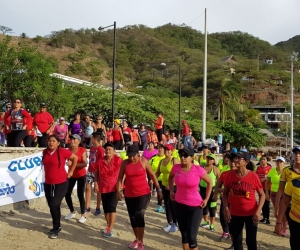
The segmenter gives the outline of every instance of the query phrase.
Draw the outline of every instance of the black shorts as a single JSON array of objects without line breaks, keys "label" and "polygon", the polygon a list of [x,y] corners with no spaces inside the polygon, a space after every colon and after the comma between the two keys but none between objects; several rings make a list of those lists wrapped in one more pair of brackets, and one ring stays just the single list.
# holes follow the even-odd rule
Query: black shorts
[{"label": "black shorts", "polygon": [[102,206],[103,206],[104,213],[115,213],[118,201],[117,196],[117,192],[112,192],[108,193],[101,193],[102,202]]}]

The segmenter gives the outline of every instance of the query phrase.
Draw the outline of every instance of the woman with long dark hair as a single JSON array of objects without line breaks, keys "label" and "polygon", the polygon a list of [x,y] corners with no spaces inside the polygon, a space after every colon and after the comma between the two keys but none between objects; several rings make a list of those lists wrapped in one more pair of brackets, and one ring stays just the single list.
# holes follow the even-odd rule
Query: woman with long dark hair
[{"label": "woman with long dark hair", "polygon": [[[61,204],[62,200],[67,192],[68,186],[68,179],[72,177],[75,167],[76,169],[77,161],[78,157],[70,151],[66,149],[60,147],[60,142],[59,138],[55,135],[50,135],[48,139],[48,147],[43,150],[43,156],[42,160],[45,174],[44,190],[48,205],[49,206],[52,219],[53,227],[48,233],[50,234],[50,238],[55,239],[57,238],[59,233],[61,230],[60,217],[61,219]],[[67,173],[65,167],[66,160],[69,160],[70,164],[69,170]]]}]

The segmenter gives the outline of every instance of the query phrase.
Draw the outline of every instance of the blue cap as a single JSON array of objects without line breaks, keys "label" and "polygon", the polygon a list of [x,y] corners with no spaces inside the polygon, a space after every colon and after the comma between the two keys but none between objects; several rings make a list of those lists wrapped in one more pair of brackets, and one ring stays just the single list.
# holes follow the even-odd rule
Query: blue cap
[{"label": "blue cap", "polygon": [[232,151],[232,153],[237,153],[239,151],[235,148],[233,148]]}]

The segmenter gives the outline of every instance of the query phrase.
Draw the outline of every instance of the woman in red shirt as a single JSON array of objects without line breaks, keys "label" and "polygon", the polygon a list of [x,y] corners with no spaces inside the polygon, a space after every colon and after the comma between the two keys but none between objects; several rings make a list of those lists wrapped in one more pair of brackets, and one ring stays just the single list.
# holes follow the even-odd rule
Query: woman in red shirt
[{"label": "woman in red shirt", "polygon": [[[256,239],[257,235],[257,225],[260,219],[261,210],[265,200],[265,195],[260,180],[256,174],[245,167],[250,160],[250,155],[246,152],[235,153],[234,160],[236,170],[229,171],[224,181],[223,202],[225,213],[225,217],[228,223],[230,222],[230,226],[232,230],[232,237],[233,245],[235,250],[243,250],[242,241],[242,231],[245,223],[246,231],[246,242],[248,249],[257,250],[257,243]],[[259,196],[259,203],[257,204],[255,193],[257,192]],[[228,197],[230,193],[230,209],[228,206]]]},{"label": "woman in red shirt", "polygon": [[[77,156],[70,151],[66,149],[61,148],[59,138],[55,135],[50,135],[48,141],[48,147],[43,150],[43,154],[42,161],[44,168],[45,179],[44,188],[45,195],[50,211],[52,217],[53,227],[48,233],[50,234],[50,238],[54,239],[58,237],[58,235],[61,230],[60,220],[61,214],[61,202],[67,192],[68,186],[68,178],[72,177],[75,168],[77,164]],[[66,172],[65,167],[65,163],[68,158],[70,165],[68,173]]]},{"label": "woman in red shirt", "polygon": [[115,119],[114,122],[114,128],[112,130],[113,143],[116,150],[121,150],[123,149],[124,141],[122,129],[120,127],[120,121],[119,119]]},{"label": "woman in red shirt", "polygon": [[[266,182],[269,171],[273,168],[268,164],[267,157],[265,156],[261,156],[260,161],[260,166],[256,168],[256,173],[258,176],[260,180],[265,193],[266,194],[270,195],[270,184],[269,187],[266,187]],[[268,199],[269,200],[266,199],[263,206],[262,211],[263,219],[259,222],[266,224],[270,224],[269,215],[270,217],[270,200]]]},{"label": "woman in red shirt", "polygon": [[[161,112],[160,111],[157,115],[157,120],[155,121],[153,120],[154,125],[155,123],[155,131],[157,135],[158,141],[160,143],[162,143],[163,128],[164,120],[163,116]],[[153,142],[153,139],[152,140]]]},{"label": "woman in red shirt", "polygon": [[8,142],[10,144],[7,146],[16,147],[20,147],[20,145],[22,141],[26,137],[27,131],[27,124],[31,118],[29,114],[26,110],[22,108],[22,100],[18,98],[17,97],[14,101],[13,107],[14,108],[7,111],[4,116],[4,123],[7,129],[7,130],[11,130],[11,136]]},{"label": "woman in red shirt", "polygon": [[[69,185],[68,190],[65,196],[65,199],[70,210],[70,212],[65,218],[66,220],[70,220],[76,216],[72,201],[71,195],[73,190],[76,183],[77,181],[77,196],[79,200],[80,203],[81,217],[79,220],[80,223],[84,223],[86,221],[85,212],[85,200],[84,196],[86,179],[86,174],[87,158],[86,149],[80,146],[81,140],[81,136],[77,134],[74,134],[70,136],[71,142],[71,146],[69,150],[70,151],[78,157],[78,161],[72,177],[69,180]],[[68,166],[70,167],[72,162],[68,162]]]},{"label": "woman in red shirt", "polygon": [[46,147],[47,143],[47,139],[49,135],[53,129],[55,124],[54,121],[54,120],[51,114],[47,112],[46,105],[45,103],[41,103],[40,106],[40,112],[36,113],[34,117],[33,124],[35,127],[35,129],[38,129],[42,134],[42,136],[38,137],[38,146],[41,147]]},{"label": "woman in red shirt", "polygon": [[94,188],[96,193],[100,192],[101,194],[103,208],[105,215],[107,226],[103,233],[103,237],[113,237],[113,228],[116,218],[116,209],[118,201],[117,198],[117,191],[116,187],[119,173],[122,162],[122,159],[116,154],[114,145],[110,143],[106,143],[104,146],[105,150],[105,156],[99,159],[99,161],[95,163],[96,168],[94,180]]},{"label": "woman in red shirt", "polygon": [[121,167],[117,185],[118,199],[122,201],[122,195],[121,190],[124,176],[126,176],[126,186],[124,194],[127,208],[132,228],[134,232],[136,239],[128,247],[132,249],[144,250],[144,246],[143,241],[145,225],[144,215],[147,207],[151,198],[151,194],[147,179],[147,173],[153,181],[158,193],[159,199],[162,199],[162,191],[160,187],[156,177],[148,160],[140,157],[139,153],[139,149],[137,145],[129,145],[127,151],[128,159],[123,162]]}]

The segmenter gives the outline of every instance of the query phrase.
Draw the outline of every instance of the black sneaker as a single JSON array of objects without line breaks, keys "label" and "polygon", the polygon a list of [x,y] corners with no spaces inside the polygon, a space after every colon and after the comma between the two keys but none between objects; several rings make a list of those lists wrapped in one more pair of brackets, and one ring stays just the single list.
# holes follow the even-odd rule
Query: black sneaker
[{"label": "black sneaker", "polygon": [[266,219],[262,219],[261,221],[260,219],[260,223],[266,224]]},{"label": "black sneaker", "polygon": [[58,233],[61,232],[62,229],[61,228],[60,226],[58,230],[52,229],[51,228],[48,232],[48,234],[53,234],[56,230]]},{"label": "black sneaker", "polygon": [[58,230],[56,230],[54,231],[53,232],[50,236],[51,239],[55,239],[58,238],[58,233],[59,235]]},{"label": "black sneaker", "polygon": [[271,224],[269,219],[266,219],[266,220],[265,224],[270,225]]},{"label": "black sneaker", "polygon": [[226,250],[234,250],[234,248],[233,244]]}]

